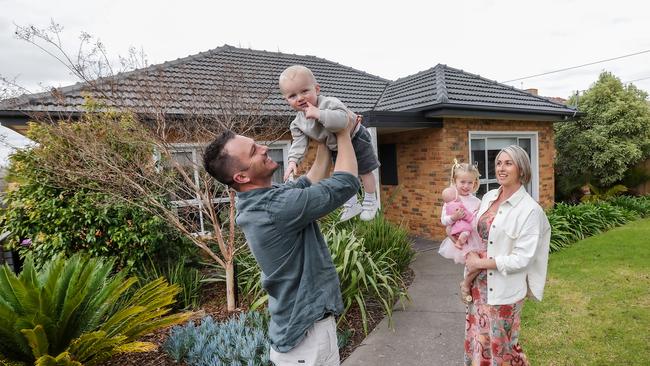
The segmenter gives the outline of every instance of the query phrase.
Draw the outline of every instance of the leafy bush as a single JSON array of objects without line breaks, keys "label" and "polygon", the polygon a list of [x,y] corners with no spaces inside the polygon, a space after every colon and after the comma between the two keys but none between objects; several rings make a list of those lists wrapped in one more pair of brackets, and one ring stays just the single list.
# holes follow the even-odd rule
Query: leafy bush
[{"label": "leafy bush", "polygon": [[557,251],[587,237],[595,235],[634,220],[641,216],[650,215],[650,201],[646,198],[633,198],[620,196],[612,198],[608,202],[588,203],[573,205],[559,203],[552,209],[548,211],[547,215],[552,228],[552,233],[550,247],[551,251]]},{"label": "leafy bush", "polygon": [[198,269],[191,266],[186,258],[182,257],[175,260],[168,260],[161,264],[150,259],[147,264],[141,265],[137,270],[138,278],[146,283],[161,277],[165,278],[167,282],[173,285],[178,285],[181,290],[177,297],[177,301],[174,305],[174,309],[194,309],[199,306],[201,283],[203,277]]},{"label": "leafy bush", "polygon": [[[406,293],[402,287],[401,274],[411,261],[414,255],[406,230],[389,222],[379,213],[374,220],[367,222],[356,220],[339,223],[339,209],[322,218],[320,223],[333,260],[341,285],[342,296],[345,307],[342,316],[343,320],[352,305],[357,304],[360,310],[365,332],[368,324],[367,313],[368,300],[378,301],[390,320],[394,302],[406,298]],[[241,295],[247,297],[253,310],[266,302],[268,296],[261,287],[260,278],[260,270],[252,254],[246,247],[236,255],[238,287]],[[220,281],[222,276],[218,274],[207,281]]]},{"label": "leafy bush", "polygon": [[385,254],[395,262],[400,273],[406,269],[415,256],[415,252],[412,247],[412,243],[408,236],[408,232],[404,227],[390,223],[380,211],[373,220],[365,222],[360,220],[354,227],[357,234],[364,239],[364,245],[367,251],[374,256]]},{"label": "leafy bush", "polygon": [[269,354],[270,345],[267,335],[267,318],[263,315],[255,311],[243,313],[223,323],[219,323],[209,316],[202,319],[200,325],[190,322],[184,326],[175,326],[164,345],[165,351],[177,362],[183,361],[190,366],[247,365],[270,365]]},{"label": "leafy bush", "polygon": [[26,259],[21,274],[17,277],[7,265],[0,267],[0,353],[13,360],[45,365],[54,364],[75,364],[94,365],[116,353],[146,351],[154,348],[153,344],[136,341],[140,336],[159,328],[185,321],[190,314],[167,315],[179,289],[159,279],[147,284],[125,299],[120,306],[115,306],[122,295],[138,280],[133,277],[127,279],[125,271],[112,275],[113,261],[91,258],[78,254],[67,260],[59,257],[47,263],[37,272],[30,255]]},{"label": "leafy bush", "polygon": [[635,212],[641,217],[646,217],[650,216],[650,196],[635,197],[627,196],[618,196],[609,200],[608,203],[615,206],[627,209],[627,210]]},{"label": "leafy bush", "polygon": [[[59,188],[48,176],[34,167],[39,164],[39,159],[34,150],[23,150],[13,155],[9,174],[18,184],[17,188],[8,192],[5,198],[6,207],[2,212],[1,218],[5,230],[11,231],[12,235],[7,240],[8,247],[18,247],[23,256],[28,252],[32,252],[34,261],[39,267],[58,254],[69,256],[79,251],[86,251],[93,256],[115,258],[119,267],[130,267],[148,255],[159,257],[173,256],[189,247],[180,237],[178,233],[170,228],[161,218],[153,215],[135,205],[117,202],[106,195],[82,189]],[[31,239],[31,246],[20,246],[23,239]]]},{"label": "leafy bush", "polygon": [[403,300],[407,295],[401,284],[400,272],[395,262],[389,257],[388,253],[371,253],[365,248],[363,239],[358,238],[354,232],[343,229],[332,228],[325,235],[340,282],[344,308],[342,319],[353,304],[357,304],[361,313],[364,330],[367,334],[368,329],[367,306],[366,297],[370,296],[375,300],[379,301],[388,318],[391,319],[393,305],[398,299]]},{"label": "leafy bush", "polygon": [[261,285],[261,271],[251,251],[246,247],[237,253],[236,260],[238,284],[239,293],[248,299],[251,304],[251,308],[254,310],[267,300],[267,296]]},{"label": "leafy bush", "polygon": [[[152,157],[154,146],[147,134],[147,129],[128,113],[115,113],[89,99],[84,106],[87,110],[78,121],[30,123],[27,135],[39,145],[12,154],[7,180],[16,183],[17,188],[9,192],[5,200],[7,208],[2,211],[3,226],[13,233],[7,243],[16,248],[25,239],[31,239],[31,248],[21,248],[22,255],[32,250],[35,263],[39,266],[57,254],[62,253],[68,256],[83,250],[94,256],[116,258],[119,267],[132,266],[147,255],[158,257],[179,256],[190,244],[158,214],[151,208],[157,204],[171,208],[165,175],[155,170]],[[142,177],[156,176],[156,182],[148,181]],[[132,182],[137,188],[130,187],[124,182]]]}]

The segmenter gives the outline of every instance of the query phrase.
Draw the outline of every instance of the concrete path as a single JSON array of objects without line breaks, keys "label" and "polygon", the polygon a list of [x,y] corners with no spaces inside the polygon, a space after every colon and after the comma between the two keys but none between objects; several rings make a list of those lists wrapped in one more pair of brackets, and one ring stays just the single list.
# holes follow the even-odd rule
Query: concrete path
[{"label": "concrete path", "polygon": [[389,329],[387,319],[383,320],[345,361],[342,366],[366,365],[371,366],[413,366],[422,365],[433,366],[442,365],[447,366],[462,365],[464,334],[465,307],[460,301],[458,285],[462,278],[462,267],[442,257],[437,253],[438,243],[417,239],[414,246],[417,251],[416,259],[411,265],[416,277],[408,290],[412,300],[403,310],[398,304],[393,313],[393,330]]}]

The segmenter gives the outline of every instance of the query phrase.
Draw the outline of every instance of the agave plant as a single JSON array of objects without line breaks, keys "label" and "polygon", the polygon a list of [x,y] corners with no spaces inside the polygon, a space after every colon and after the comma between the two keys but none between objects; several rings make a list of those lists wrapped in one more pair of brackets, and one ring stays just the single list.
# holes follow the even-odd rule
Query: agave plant
[{"label": "agave plant", "polygon": [[[134,277],[127,278],[125,272],[112,273],[113,261],[88,257],[78,254],[69,259],[57,258],[48,263],[37,273],[31,257],[26,258],[22,271],[18,277],[6,266],[0,267],[0,353],[11,359],[37,365],[94,365],[117,353],[151,350],[156,345],[136,341],[140,336],[156,329],[185,321],[190,313],[167,315],[179,290],[178,286],[170,286],[162,279],[156,279],[127,296],[127,291],[138,279]],[[119,301],[123,295],[128,297]]]}]

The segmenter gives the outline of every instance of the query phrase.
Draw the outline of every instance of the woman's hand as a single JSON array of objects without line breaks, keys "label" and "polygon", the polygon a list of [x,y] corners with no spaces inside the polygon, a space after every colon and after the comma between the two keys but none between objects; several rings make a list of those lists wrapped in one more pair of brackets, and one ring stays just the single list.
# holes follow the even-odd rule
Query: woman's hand
[{"label": "woman's hand", "polygon": [[466,255],[465,260],[465,264],[468,271],[469,272],[476,271],[474,270],[484,269],[480,267],[480,265],[481,259],[478,254],[474,252],[471,252]]}]

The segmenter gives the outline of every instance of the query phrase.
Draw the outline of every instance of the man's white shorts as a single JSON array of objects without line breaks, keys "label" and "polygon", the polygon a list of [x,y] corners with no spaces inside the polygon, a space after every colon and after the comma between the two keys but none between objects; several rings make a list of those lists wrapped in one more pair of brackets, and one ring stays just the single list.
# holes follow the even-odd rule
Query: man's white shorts
[{"label": "man's white shorts", "polygon": [[305,338],[295,347],[287,353],[280,353],[271,348],[270,353],[270,360],[277,366],[339,366],[340,362],[336,332],[336,323],[334,315],[328,317],[315,323],[307,331]]}]

